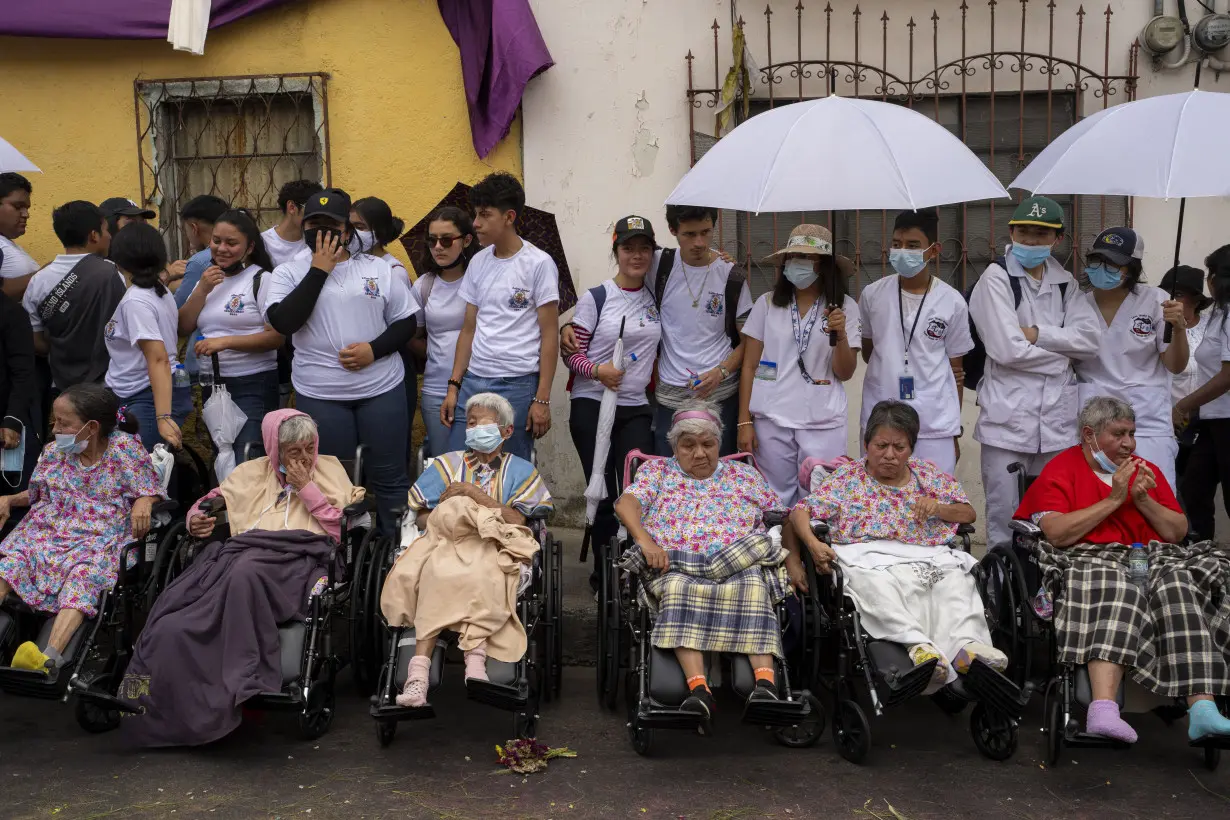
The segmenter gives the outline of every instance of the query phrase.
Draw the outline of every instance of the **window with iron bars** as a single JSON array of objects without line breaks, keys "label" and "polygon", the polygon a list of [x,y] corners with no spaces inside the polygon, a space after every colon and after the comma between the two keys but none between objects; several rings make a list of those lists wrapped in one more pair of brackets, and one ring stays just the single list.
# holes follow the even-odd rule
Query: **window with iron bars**
[{"label": "window with iron bars", "polygon": [[136,92],[143,201],[158,209],[159,225],[173,257],[183,257],[188,249],[177,217],[181,207],[194,197],[208,193],[252,212],[262,230],[279,221],[278,191],[285,182],[305,178],[328,184],[329,172],[326,74],[291,75],[150,81],[137,81]]},{"label": "window with iron bars", "polygon": [[[893,273],[887,258],[896,212],[858,211],[763,214],[723,211],[717,232],[722,249],[734,256],[741,267],[746,266],[750,249],[750,284],[754,297],[771,289],[776,273],[775,268],[763,259],[784,245],[791,229],[802,221],[828,226],[833,232],[837,253],[853,259],[859,250],[858,276],[848,284],[853,295],[882,276]],[[959,97],[940,97],[939,122],[960,138],[964,127],[964,141],[1006,187],[1024,165],[1018,159],[1023,147],[1026,163],[1048,145],[1048,97],[1045,92],[1021,95],[1014,93],[997,95],[994,110],[994,158],[992,162],[992,108],[990,95],[968,95],[963,113]],[[938,275],[961,291],[974,283],[985,267],[1002,254],[1009,241],[1007,221],[1023,193],[1012,191],[1015,198],[939,207],[939,237],[942,249]],[[1128,224],[1128,198],[1053,196],[1066,212],[1067,230],[1054,255],[1069,269],[1080,271],[1079,257],[1103,227]],[[1052,93],[1049,103],[1052,139],[1077,122],[1076,97],[1070,93]],[[716,142],[712,136],[694,133],[698,158]],[[769,108],[767,100],[752,100],[750,114],[754,115]],[[935,107],[930,100],[915,109],[935,120]]]}]

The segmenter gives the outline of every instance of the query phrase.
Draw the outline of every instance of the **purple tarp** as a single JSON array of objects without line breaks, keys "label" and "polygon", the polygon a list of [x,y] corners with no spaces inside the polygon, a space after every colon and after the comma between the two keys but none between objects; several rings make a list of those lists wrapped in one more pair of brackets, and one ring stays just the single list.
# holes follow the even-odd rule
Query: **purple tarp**
[{"label": "purple tarp", "polygon": [[[101,39],[161,39],[167,36],[171,0],[128,0],[109,2],[102,0],[0,0],[0,35],[44,37]],[[282,4],[289,0],[212,0],[210,28],[216,28],[270,7]]]},{"label": "purple tarp", "polygon": [[518,109],[525,88],[531,78],[554,65],[527,0],[438,0],[440,12],[459,48],[471,125],[473,143],[478,156],[485,157],[508,132]]}]

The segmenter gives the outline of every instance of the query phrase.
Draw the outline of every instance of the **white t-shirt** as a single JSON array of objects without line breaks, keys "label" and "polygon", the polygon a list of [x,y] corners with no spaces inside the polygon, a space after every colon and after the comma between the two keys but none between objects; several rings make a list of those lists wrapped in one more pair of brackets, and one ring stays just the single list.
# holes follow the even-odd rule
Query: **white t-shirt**
[{"label": "white t-shirt", "polygon": [[463,278],[460,293],[462,300],[479,308],[468,371],[481,378],[514,377],[539,372],[541,336],[536,309],[559,300],[557,267],[549,255],[523,239],[523,247],[509,259],[495,257],[493,245],[485,248],[472,259]]},{"label": "white t-shirt", "polygon": [[35,273],[39,268],[38,263],[18,245],[6,237],[0,236],[0,253],[4,254],[0,265],[0,277],[5,279],[22,277]]},{"label": "white t-shirt", "polygon": [[[53,261],[33,275],[28,284],[22,299],[22,304],[30,318],[32,330],[37,333],[44,330],[38,308],[49,294],[80,261],[85,258],[86,254],[59,254]],[[116,268],[116,276],[127,285],[122,273]]]},{"label": "white t-shirt", "polygon": [[[717,367],[731,354],[733,348],[726,329],[725,289],[732,265],[719,259],[705,267],[693,267],[682,263],[681,254],[676,252],[671,273],[666,283],[661,306],[662,334],[661,354],[658,362],[659,378],[665,384],[680,387],[690,385],[694,376]],[[745,316],[753,308],[749,287],[744,283],[741,289],[735,317]],[[656,277],[661,251],[658,251],[646,278],[646,288],[655,293]]]},{"label": "white t-shirt", "polygon": [[1104,395],[1120,398],[1132,406],[1136,415],[1136,435],[1146,437],[1173,436],[1171,404],[1167,401],[1170,385],[1170,375],[1161,361],[1161,354],[1169,345],[1163,341],[1164,329],[1162,303],[1170,297],[1157,287],[1138,285],[1135,293],[1128,293],[1108,328],[1092,291],[1082,295],[1096,315],[1101,338],[1097,357],[1073,362],[1080,389],[1080,407],[1092,397]]},{"label": "white t-shirt", "polygon": [[293,259],[302,254],[311,254],[306,244],[302,239],[292,241],[282,239],[273,226],[261,233],[263,241],[275,268]]},{"label": "white t-shirt", "polygon": [[[661,336],[661,323],[651,290],[645,286],[633,291],[622,290],[611,278],[602,283],[607,296],[599,316],[593,295],[587,290],[579,299],[572,320],[573,324],[591,334],[586,357],[596,365],[611,362],[622,321],[625,357],[635,353],[636,360],[628,362],[617,396],[618,406],[639,406],[647,403],[646,389],[651,378],[655,356]],[[602,399],[605,389],[601,382],[577,374],[572,390],[573,398]]]},{"label": "white t-shirt", "polygon": [[[422,394],[441,397],[447,395],[447,383],[452,373],[458,336],[464,321],[467,304],[461,297],[461,287],[464,277],[451,282],[445,281],[435,274],[428,274],[419,277],[413,285],[418,302],[424,305],[423,322],[427,332],[427,355],[422,387]],[[426,283],[433,282],[430,292],[424,297]]]},{"label": "white t-shirt", "polygon": [[[806,315],[800,317],[796,328],[791,307],[777,307],[771,303],[772,293],[766,293],[757,300],[742,329],[743,335],[762,342],[763,348],[752,389],[749,408],[753,417],[766,418],[779,426],[794,429],[830,429],[845,425],[848,405],[843,383],[834,376],[832,365],[834,348],[830,346],[824,299],[817,299]],[[862,335],[858,305],[848,294],[843,303],[848,343],[855,351],[860,347]],[[801,348],[801,357],[812,382],[805,381],[799,366]]]},{"label": "white t-shirt", "polygon": [[[1230,362],[1230,322],[1224,310],[1215,307],[1210,310],[1205,334],[1195,356],[1197,362],[1199,386],[1203,386],[1221,371],[1223,362]],[[1199,408],[1199,416],[1201,420],[1230,418],[1230,391]]]},{"label": "white t-shirt", "polygon": [[[255,275],[261,269],[256,265],[251,265],[242,271],[226,278],[207,295],[197,321],[197,329],[189,343],[194,345],[197,334],[206,337],[253,335],[264,331],[266,327],[265,315],[254,292]],[[227,350],[218,353],[220,374],[224,377],[246,376],[277,369],[277,353],[276,349],[258,353]],[[262,272],[260,288],[262,292],[270,283],[271,273]],[[201,360],[198,367],[210,366]],[[202,287],[198,281],[197,290]]]},{"label": "white t-shirt", "polygon": [[171,368],[177,366],[178,312],[173,294],[168,290],[160,298],[153,289],[133,286],[128,289],[105,328],[104,339],[111,360],[104,382],[121,399],[130,397],[151,386],[146,358],[137,343],[144,340],[157,340],[163,342]]},{"label": "white t-shirt", "polygon": [[906,338],[914,328],[909,347],[910,374],[914,380],[914,399],[908,402],[920,413],[920,439],[956,436],[960,433],[960,409],[956,385],[949,359],[965,355],[973,348],[967,305],[958,291],[939,279],[932,278],[927,294],[912,294],[900,289],[898,275],[884,277],[865,288],[859,299],[863,338],[872,341],[872,351],[864,379],[859,427],[864,430],[873,407],[880,401],[900,399],[900,378],[904,373]]},{"label": "white t-shirt", "polygon": [[[338,264],[329,275],[311,315],[301,329],[293,335],[292,383],[296,392],[311,398],[339,401],[371,398],[400,386],[404,379],[404,367],[400,355],[389,355],[356,372],[342,368],[338,358],[339,351],[351,344],[374,341],[394,322],[414,315],[419,309],[417,297],[384,260],[365,254],[360,254]],[[263,279],[259,296],[262,313],[267,313],[268,306],[279,303],[305,278],[311,266],[311,257],[298,257],[276,268],[267,286]]]},{"label": "white t-shirt", "polygon": [[1198,314],[1198,324],[1186,330],[1189,349],[1189,359],[1183,373],[1171,375],[1171,388],[1172,404],[1189,395],[1202,385],[1200,379],[1195,355],[1204,337],[1208,323],[1209,311]]}]

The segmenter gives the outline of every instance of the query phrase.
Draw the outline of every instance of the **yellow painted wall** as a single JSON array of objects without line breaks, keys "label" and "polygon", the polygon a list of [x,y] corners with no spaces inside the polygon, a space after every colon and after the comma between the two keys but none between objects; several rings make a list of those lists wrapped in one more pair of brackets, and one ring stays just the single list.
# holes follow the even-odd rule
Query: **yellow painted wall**
[{"label": "yellow painted wall", "polygon": [[[433,0],[296,0],[288,4],[209,32],[203,57],[175,52],[166,41],[59,40],[0,37],[0,69],[4,90],[0,133],[44,171],[29,175],[35,191],[28,233],[18,242],[39,261],[45,264],[61,249],[51,228],[51,209],[73,198],[97,202],[119,194],[138,199],[139,177],[132,81],[229,75],[327,72],[332,181],[355,197],[380,196],[411,226],[459,180],[472,183],[493,170],[507,170],[521,176],[520,123],[484,161],[476,157],[472,144],[458,52]],[[404,257],[400,244],[389,250]]]}]

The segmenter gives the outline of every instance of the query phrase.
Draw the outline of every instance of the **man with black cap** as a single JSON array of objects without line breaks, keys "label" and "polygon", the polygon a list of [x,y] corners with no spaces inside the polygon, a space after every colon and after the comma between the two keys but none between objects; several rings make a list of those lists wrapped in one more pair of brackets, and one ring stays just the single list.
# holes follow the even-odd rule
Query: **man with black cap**
[{"label": "man with black cap", "polygon": [[980,411],[973,438],[981,443],[981,472],[986,495],[987,547],[1011,543],[1010,522],[1018,505],[1016,477],[1008,472],[1008,465],[1020,461],[1029,475],[1037,475],[1053,456],[1078,442],[1079,393],[1072,362],[1097,355],[1099,343],[1098,317],[1068,271],[1050,254],[1064,232],[1064,212],[1057,202],[1038,195],[1020,202],[1008,224],[1012,242],[1008,254],[987,267],[970,294],[969,312],[986,353],[985,371],[975,388]]},{"label": "man with black cap", "polygon": [[144,222],[156,218],[156,212],[139,205],[134,201],[125,197],[113,197],[105,200],[99,205],[99,209],[106,220],[109,234],[113,236],[126,225],[132,222]]}]

